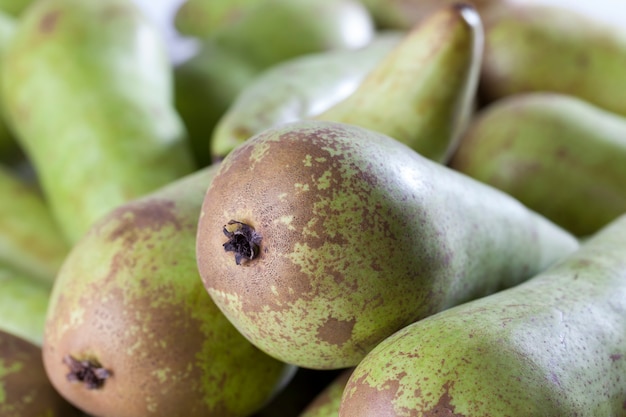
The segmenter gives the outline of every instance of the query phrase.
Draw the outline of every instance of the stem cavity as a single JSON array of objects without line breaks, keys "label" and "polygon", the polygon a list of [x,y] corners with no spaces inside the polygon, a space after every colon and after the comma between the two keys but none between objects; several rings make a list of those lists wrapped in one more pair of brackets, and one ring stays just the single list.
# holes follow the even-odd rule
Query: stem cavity
[{"label": "stem cavity", "polygon": [[228,252],[230,251],[235,252],[235,261],[237,265],[241,265],[242,260],[250,261],[257,257],[260,251],[259,246],[262,239],[261,235],[250,226],[244,223],[234,220],[230,220],[227,225],[223,227],[223,233],[228,237],[228,241],[223,244],[224,250]]}]

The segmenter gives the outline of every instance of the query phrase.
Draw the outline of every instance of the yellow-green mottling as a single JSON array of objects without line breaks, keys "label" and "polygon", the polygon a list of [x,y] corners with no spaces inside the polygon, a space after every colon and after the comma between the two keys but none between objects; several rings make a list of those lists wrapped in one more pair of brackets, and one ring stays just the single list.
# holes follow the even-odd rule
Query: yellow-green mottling
[{"label": "yellow-green mottling", "polygon": [[520,285],[447,310],[407,326],[380,343],[358,364],[347,384],[339,413],[340,417],[393,415],[398,417],[421,416],[506,417],[623,416],[626,404],[626,260],[623,255],[626,244],[626,214],[615,220],[585,242],[578,251]]},{"label": "yellow-green mottling", "polygon": [[[156,415],[190,417],[212,415],[235,417],[248,416],[265,404],[291,375],[295,368],[266,355],[247,341],[222,314],[205,291],[198,273],[194,254],[196,226],[204,193],[217,169],[218,165],[205,168],[139,199],[123,204],[99,221],[71,251],[58,276],[53,289],[44,339],[44,363],[54,385],[59,391],[86,412],[103,417],[140,417],[149,411]],[[111,373],[100,388],[89,390],[81,383],[67,381],[68,367],[61,362],[67,354],[79,360],[92,359]]]},{"label": "yellow-green mottling", "polygon": [[[196,256],[204,285],[220,309],[250,341],[269,354],[285,362],[316,369],[336,369],[356,365],[378,342],[407,324],[457,304],[520,283],[577,248],[577,239],[505,194],[424,157],[390,137],[357,126],[310,119],[271,128],[249,139],[226,157],[206,193],[198,226]],[[244,222],[262,236],[258,257],[237,265],[232,252],[225,252],[223,228],[230,220]],[[327,187],[316,187],[322,177]],[[257,149],[265,150],[260,160]]]}]

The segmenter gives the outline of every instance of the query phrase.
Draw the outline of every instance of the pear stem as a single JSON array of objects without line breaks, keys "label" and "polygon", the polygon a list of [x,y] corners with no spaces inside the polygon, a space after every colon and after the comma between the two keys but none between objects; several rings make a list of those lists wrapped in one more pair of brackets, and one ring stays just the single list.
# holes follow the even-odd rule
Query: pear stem
[{"label": "pear stem", "polygon": [[70,355],[64,357],[63,362],[70,368],[70,372],[66,376],[69,381],[76,381],[84,383],[87,389],[100,389],[104,384],[105,380],[113,374],[108,370],[102,367],[96,362],[88,360],[79,361]]},{"label": "pear stem", "polygon": [[249,261],[255,259],[259,253],[259,245],[262,239],[261,235],[250,226],[244,223],[234,220],[230,220],[227,225],[223,227],[223,233],[228,237],[228,241],[223,244],[224,250],[235,252],[235,263],[240,266],[243,259]]}]

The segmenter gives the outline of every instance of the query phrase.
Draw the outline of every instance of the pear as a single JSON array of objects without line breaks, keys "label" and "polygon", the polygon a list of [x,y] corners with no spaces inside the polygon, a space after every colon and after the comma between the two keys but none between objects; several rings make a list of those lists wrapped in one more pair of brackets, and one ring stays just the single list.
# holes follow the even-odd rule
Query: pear
[{"label": "pear", "polygon": [[183,125],[173,106],[171,95],[171,68],[160,33],[148,18],[129,0],[37,0],[22,15],[6,54],[2,74],[3,97],[8,120],[38,174],[44,193],[61,228],[70,243],[75,243],[97,219],[119,204],[145,194],[189,173],[195,169],[184,133]]},{"label": "pear", "polygon": [[217,305],[246,338],[268,354],[284,362],[313,369],[338,369],[356,365],[376,344],[405,325],[452,306],[522,282],[578,248],[577,239],[510,196],[421,155],[395,139],[355,125],[317,120],[303,120],[270,128],[247,140],[227,155],[206,192],[197,228],[196,258],[203,283]]},{"label": "pear", "polygon": [[186,126],[198,166],[207,166],[213,162],[210,149],[210,141],[216,124],[246,86],[250,84],[259,74],[275,65],[300,56],[324,51],[362,48],[374,38],[375,28],[371,17],[365,8],[357,0],[262,0],[255,3],[254,8],[231,24],[225,25],[207,37],[200,39],[198,53],[175,67],[175,84],[176,106]]},{"label": "pear", "polygon": [[460,133],[464,128],[472,111],[477,88],[483,45],[482,23],[478,14],[474,8],[465,4],[455,5],[439,8],[411,30],[399,45],[382,59],[360,84],[357,90],[341,101],[315,117],[317,119],[353,124],[382,133],[404,143],[424,156],[439,162],[445,162],[455,147]]},{"label": "pear", "polygon": [[452,416],[499,417],[623,416],[626,397],[626,274],[626,215],[622,215],[593,235],[574,253],[520,285],[447,310],[407,326],[383,341],[359,363],[346,385],[339,412],[340,417],[419,416],[444,415]]},{"label": "pear", "polygon": [[42,363],[41,354],[41,348],[13,334],[0,330],[0,414],[4,417],[78,417],[82,415],[79,411],[60,396],[49,382]]},{"label": "pear", "polygon": [[449,166],[512,195],[523,203],[579,237],[592,234],[626,211],[626,117],[613,113],[573,96],[556,93],[538,92],[517,94],[498,100],[481,110],[466,131]]},{"label": "pear", "polygon": [[339,412],[343,392],[351,374],[352,374],[354,368],[349,368],[344,370],[332,381],[309,403],[298,417],[337,417]]},{"label": "pear", "polygon": [[0,193],[3,201],[0,207],[0,264],[22,272],[51,286],[61,265],[69,251],[69,245],[54,218],[39,188],[34,184],[19,176],[18,172],[0,165]]},{"label": "pear", "polygon": [[218,167],[210,166],[180,179],[152,193],[121,205],[99,220],[72,249],[55,281],[46,318],[43,347],[44,366],[52,384],[70,402],[87,413],[102,417],[140,417],[147,416],[188,417],[207,416],[245,417],[258,410],[289,381],[295,369],[263,353],[244,338],[218,309],[205,291],[197,270],[194,254],[196,227],[204,193]]},{"label": "pear", "polygon": [[2,266],[0,270],[0,330],[13,334],[37,346],[42,346],[46,316],[51,292],[51,286],[38,281],[29,276]]},{"label": "pear", "polygon": [[402,40],[405,32],[393,31],[380,32],[367,46],[355,49],[336,49],[313,53],[286,60],[265,70],[240,92],[216,124],[211,140],[211,152],[213,159],[219,160],[226,156],[231,150],[254,134],[272,126],[315,116],[353,93],[363,79],[390,50]]},{"label": "pear", "polygon": [[492,7],[483,16],[485,31],[485,49],[481,74],[480,93],[482,101],[488,103],[508,95],[521,92],[548,91],[572,95],[619,114],[626,115],[626,103],[622,98],[626,93],[626,30],[623,25],[609,24],[604,20],[568,7],[542,4],[504,2],[500,7]]}]

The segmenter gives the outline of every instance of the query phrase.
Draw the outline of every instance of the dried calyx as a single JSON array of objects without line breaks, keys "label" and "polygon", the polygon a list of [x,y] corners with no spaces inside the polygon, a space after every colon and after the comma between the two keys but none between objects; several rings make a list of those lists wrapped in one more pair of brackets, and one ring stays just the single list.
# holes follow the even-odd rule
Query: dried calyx
[{"label": "dried calyx", "polygon": [[66,376],[69,381],[75,381],[83,383],[87,389],[97,389],[102,387],[106,379],[112,375],[112,372],[102,367],[95,361],[85,360],[80,361],[69,355],[64,357],[63,362],[70,368],[70,372]]},{"label": "dried calyx", "polygon": [[237,265],[241,265],[241,260],[252,260],[259,254],[259,246],[262,238],[261,235],[250,226],[244,223],[234,220],[230,220],[227,225],[223,227],[223,233],[228,237],[228,241],[223,244],[224,250],[235,252],[235,261]]}]

